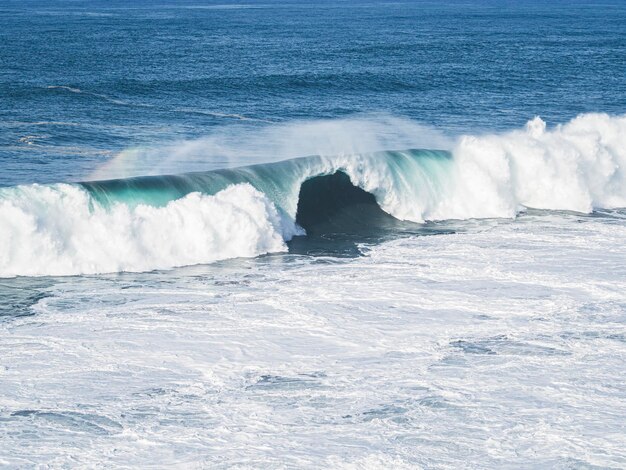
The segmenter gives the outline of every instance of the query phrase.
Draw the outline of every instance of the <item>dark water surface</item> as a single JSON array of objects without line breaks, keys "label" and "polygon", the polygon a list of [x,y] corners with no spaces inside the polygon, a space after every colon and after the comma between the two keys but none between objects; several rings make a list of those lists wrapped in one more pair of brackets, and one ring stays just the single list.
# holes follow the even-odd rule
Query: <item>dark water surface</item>
[{"label": "dark water surface", "polygon": [[[237,135],[273,123],[346,117],[361,113],[383,113],[406,117],[446,131],[498,130],[520,126],[537,114],[551,124],[564,122],[583,112],[623,113],[626,103],[626,3],[610,0],[596,6],[583,1],[457,2],[396,2],[174,1],[170,2],[38,1],[4,0],[0,6],[0,186],[22,183],[80,180],[120,150],[138,145],[159,147],[163,142],[201,137],[226,127]],[[219,161],[220,151],[205,154],[208,163]]]}]

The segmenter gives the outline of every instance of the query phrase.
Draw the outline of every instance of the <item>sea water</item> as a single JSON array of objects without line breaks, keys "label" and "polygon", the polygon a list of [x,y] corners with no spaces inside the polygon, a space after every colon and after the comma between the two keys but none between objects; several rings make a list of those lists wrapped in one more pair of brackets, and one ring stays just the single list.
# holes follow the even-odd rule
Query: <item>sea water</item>
[{"label": "sea water", "polygon": [[626,8],[622,2],[420,2],[116,2],[6,1],[0,7],[0,466],[240,468],[623,468],[626,464],[626,293]]}]

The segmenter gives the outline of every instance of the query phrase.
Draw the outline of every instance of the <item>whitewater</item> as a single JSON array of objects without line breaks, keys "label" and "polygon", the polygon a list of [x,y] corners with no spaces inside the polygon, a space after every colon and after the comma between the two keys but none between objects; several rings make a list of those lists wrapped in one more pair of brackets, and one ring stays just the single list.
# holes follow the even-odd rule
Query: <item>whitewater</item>
[{"label": "whitewater", "polygon": [[435,221],[493,218],[511,218],[528,209],[562,210],[589,213],[597,209],[626,208],[626,117],[584,113],[569,122],[549,129],[539,116],[528,122],[523,129],[485,135],[464,135],[454,140],[448,150],[394,150],[314,156],[238,168],[164,176],[151,176],[77,183],[39,184],[0,188],[0,277],[91,274],[162,269],[288,251],[287,242],[307,232],[297,221],[300,190],[305,181],[339,172],[348,176],[351,184],[374,196],[381,209],[398,220],[424,224]]},{"label": "whitewater", "polygon": [[469,465],[478,468],[620,468],[626,465],[624,362],[626,355],[626,212],[617,210],[582,213],[528,210],[513,218],[449,223],[456,233],[409,237],[361,246],[362,256],[355,258],[285,254],[232,260],[151,273],[49,278],[4,279],[0,287],[10,319],[0,322],[0,465],[14,469],[46,464],[52,467],[121,467],[179,466],[190,468],[451,468]]}]

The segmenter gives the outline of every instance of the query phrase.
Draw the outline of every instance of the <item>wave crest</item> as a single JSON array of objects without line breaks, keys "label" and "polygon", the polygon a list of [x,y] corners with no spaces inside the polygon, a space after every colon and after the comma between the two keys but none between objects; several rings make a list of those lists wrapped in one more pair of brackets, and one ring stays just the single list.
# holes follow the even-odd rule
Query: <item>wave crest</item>
[{"label": "wave crest", "polygon": [[588,213],[595,208],[609,208],[626,207],[626,116],[614,117],[604,114],[586,114],[548,131],[544,122],[537,117],[528,123],[524,129],[501,134],[462,137],[454,149],[453,185],[431,216],[438,219],[459,218],[514,217],[517,212],[525,207],[552,210],[569,210]]}]

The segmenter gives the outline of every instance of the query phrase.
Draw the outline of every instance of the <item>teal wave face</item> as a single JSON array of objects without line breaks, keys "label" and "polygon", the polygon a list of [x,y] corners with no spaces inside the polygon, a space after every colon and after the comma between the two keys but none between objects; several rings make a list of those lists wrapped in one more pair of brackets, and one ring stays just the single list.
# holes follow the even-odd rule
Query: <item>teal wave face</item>
[{"label": "teal wave face", "polygon": [[176,175],[150,176],[80,183],[100,205],[108,207],[116,203],[122,203],[132,207],[141,204],[161,207],[190,193],[197,192],[208,195],[213,195],[233,184],[248,183],[264,194],[282,211],[294,217],[301,185],[308,179],[341,171],[345,172],[355,185],[373,194],[384,207],[384,199],[398,199],[431,198],[435,197],[448,173],[452,155],[447,151],[410,149],[401,151],[389,151],[351,156],[341,156],[327,157],[315,156],[299,158],[273,163],[262,164],[230,169],[188,173]]}]

